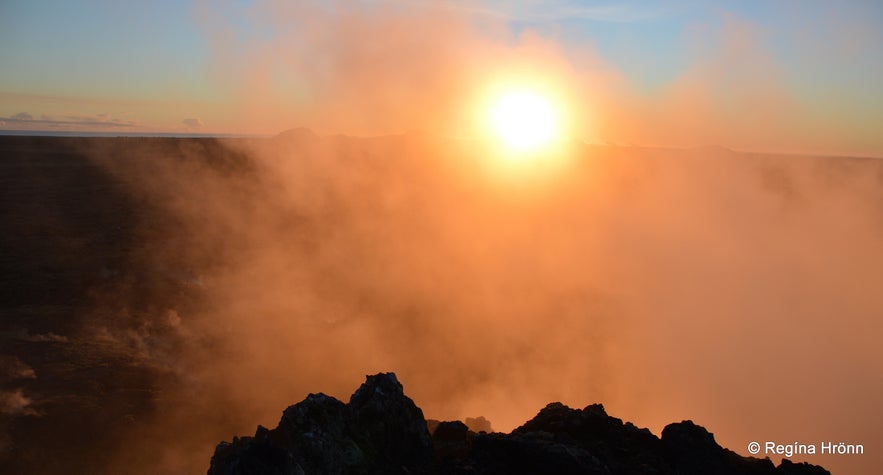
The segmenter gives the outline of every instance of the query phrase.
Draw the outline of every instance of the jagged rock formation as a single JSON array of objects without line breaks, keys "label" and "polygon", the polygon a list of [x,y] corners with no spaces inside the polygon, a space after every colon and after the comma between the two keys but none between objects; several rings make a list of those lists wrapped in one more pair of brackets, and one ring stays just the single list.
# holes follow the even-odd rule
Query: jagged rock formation
[{"label": "jagged rock formation", "polygon": [[211,462],[208,475],[385,474],[525,474],[770,475],[831,475],[824,468],[804,463],[798,464],[785,460],[777,467],[768,459],[746,458],[719,446],[710,432],[690,421],[667,425],[659,439],[649,431],[607,415],[600,403],[581,410],[554,403],[548,405],[532,419],[508,434],[473,432],[462,421],[427,423],[420,408],[407,396],[393,373],[381,373],[368,378],[346,404],[324,394],[312,394],[303,401],[286,409],[277,429],[269,430],[259,426],[254,437],[234,438],[232,443],[219,443]]},{"label": "jagged rock formation", "polygon": [[260,426],[253,438],[248,437],[235,439],[232,444],[221,443],[213,456],[209,473],[213,475],[230,474],[288,474],[406,473],[428,469],[433,456],[432,442],[421,410],[403,393],[403,389],[393,373],[373,375],[352,395],[348,404],[323,394],[311,394],[303,401],[286,409],[277,428],[270,431]]}]

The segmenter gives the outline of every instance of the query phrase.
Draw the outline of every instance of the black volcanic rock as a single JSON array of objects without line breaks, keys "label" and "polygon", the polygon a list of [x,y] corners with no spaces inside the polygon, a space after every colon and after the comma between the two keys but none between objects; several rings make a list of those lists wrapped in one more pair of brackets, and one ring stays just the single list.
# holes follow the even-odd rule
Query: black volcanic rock
[{"label": "black volcanic rock", "polygon": [[776,472],[776,475],[806,475],[810,474],[815,475],[830,475],[830,473],[822,467],[809,464],[805,462],[799,463],[794,463],[787,459],[783,459]]},{"label": "black volcanic rock", "polygon": [[392,372],[368,377],[366,382],[351,397],[348,406],[351,433],[362,451],[370,457],[378,468],[385,468],[384,473],[390,473],[398,467],[423,467],[433,458],[432,443],[422,411],[411,399],[404,395],[403,388]]},{"label": "black volcanic rock", "polygon": [[277,474],[386,474],[426,472],[432,463],[433,453],[432,443],[422,411],[403,392],[403,388],[392,372],[367,377],[366,381],[353,395],[348,405],[325,394],[311,394],[303,401],[286,409],[277,428],[272,430],[259,427],[254,437],[235,438],[232,444],[221,442],[215,451],[208,474],[213,475]]},{"label": "black volcanic rock", "polygon": [[433,427],[430,426],[432,431],[432,441],[434,449],[436,462],[448,462],[464,459],[469,453],[473,436],[474,435],[464,423],[459,421],[447,421],[438,423]]},{"label": "black volcanic rock", "polygon": [[312,394],[303,401],[286,409],[277,428],[271,431],[259,426],[254,437],[234,438],[233,442],[219,444],[211,461],[208,475],[295,474],[495,474],[711,475],[831,475],[824,468],[804,463],[798,464],[785,460],[777,467],[768,459],[746,458],[719,446],[710,432],[690,421],[667,425],[659,439],[650,432],[608,415],[600,403],[574,410],[560,403],[550,403],[533,418],[510,433],[474,433],[462,422],[426,421],[420,409],[404,393],[394,374],[386,373],[368,377],[347,404],[322,394]]},{"label": "black volcanic rock", "polygon": [[713,435],[704,428],[688,420],[680,423],[669,424],[662,431],[662,441],[667,459],[684,474],[698,474],[714,473],[723,475],[734,474],[759,474],[782,473],[775,470],[773,463],[768,459],[745,458],[729,450],[723,448],[716,443]]}]

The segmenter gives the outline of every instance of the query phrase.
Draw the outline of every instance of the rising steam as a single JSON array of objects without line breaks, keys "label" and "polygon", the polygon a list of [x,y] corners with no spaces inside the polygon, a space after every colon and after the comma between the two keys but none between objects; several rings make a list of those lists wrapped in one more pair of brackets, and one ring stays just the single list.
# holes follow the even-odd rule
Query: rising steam
[{"label": "rising steam", "polygon": [[[535,35],[506,39],[493,17],[459,9],[398,6],[378,15],[351,8],[267,2],[252,8],[258,40],[241,42],[236,31],[206,7],[197,12],[219,48],[219,70],[230,70],[228,87],[239,91],[242,118],[255,125],[308,123],[321,130],[379,133],[415,128],[439,131],[361,139],[296,132],[273,139],[224,143],[230,162],[200,150],[92,150],[93,156],[149,206],[132,257],[133,267],[162,273],[197,296],[185,306],[158,308],[141,316],[136,327],[142,357],[171,372],[153,418],[123,443],[119,464],[151,472],[204,470],[216,441],[250,432],[256,423],[274,427],[283,408],[318,390],[343,398],[365,374],[394,370],[429,417],[445,419],[485,416],[497,430],[508,430],[551,400],[581,407],[593,401],[658,432],[664,423],[689,418],[716,429],[722,445],[739,447],[756,438],[871,441],[879,439],[880,360],[883,266],[883,166],[880,161],[738,154],[722,148],[678,149],[595,147],[573,142],[562,172],[536,181],[496,180],[476,142],[449,137],[469,113],[462,104],[475,80],[488,72],[487,59],[497,55],[506,66],[547,65],[564,88],[591,110],[579,123],[615,140],[666,143],[737,142],[737,146],[813,147],[797,142],[789,121],[798,112],[774,83],[753,82],[733,94],[750,96],[751,109],[775,112],[758,124],[744,116],[701,115],[703,85],[714,84],[716,66],[694,72],[658,99],[637,105],[622,89],[617,73],[594,56],[577,61]],[[748,39],[732,46],[739,62],[765,61]],[[740,39],[739,24],[723,33]],[[161,454],[147,461],[142,451]]]}]

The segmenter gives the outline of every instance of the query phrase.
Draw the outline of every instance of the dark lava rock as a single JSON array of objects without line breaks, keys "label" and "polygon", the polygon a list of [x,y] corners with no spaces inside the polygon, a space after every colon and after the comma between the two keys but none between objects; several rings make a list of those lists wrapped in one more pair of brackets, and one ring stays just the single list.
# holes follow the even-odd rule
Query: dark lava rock
[{"label": "dark lava rock", "polygon": [[368,377],[366,382],[351,397],[348,407],[351,424],[351,432],[362,450],[383,467],[422,467],[433,457],[432,443],[422,411],[411,399],[404,395],[403,388],[392,372]]},{"label": "dark lava rock", "polygon": [[473,434],[463,422],[457,421],[447,422],[439,422],[432,431],[432,441],[434,449],[436,462],[446,462],[464,459],[469,453]]},{"label": "dark lava rock", "polygon": [[322,394],[312,394],[303,401],[285,410],[278,427],[272,431],[259,426],[254,437],[234,438],[233,442],[219,444],[211,461],[209,475],[295,474],[525,474],[682,475],[831,475],[824,468],[804,463],[796,464],[784,459],[777,468],[769,459],[746,458],[719,446],[710,432],[690,421],[671,424],[664,429],[660,440],[649,431],[608,415],[600,403],[576,410],[559,403],[549,404],[532,419],[509,434],[474,432],[462,421],[444,422],[424,419],[422,412],[404,393],[394,374],[386,373],[368,377],[347,404]]},{"label": "dark lava rock", "polygon": [[805,475],[809,474],[816,475],[831,475],[828,471],[821,467],[809,464],[805,462],[801,463],[794,463],[787,459],[783,459],[776,472],[776,475]]},{"label": "dark lava rock", "polygon": [[277,428],[270,431],[260,427],[254,437],[235,438],[232,444],[223,442],[216,449],[208,473],[212,475],[303,474],[371,474],[426,473],[433,461],[432,443],[422,411],[403,392],[402,386],[391,372],[369,376],[347,404],[325,394],[311,394],[303,401],[286,409]]},{"label": "dark lava rock", "polygon": [[734,474],[767,474],[778,473],[770,459],[745,458],[729,450],[723,448],[716,443],[714,436],[705,429],[688,420],[683,422],[670,424],[662,430],[662,441],[667,459],[683,474],[703,474],[712,473],[724,475]]}]

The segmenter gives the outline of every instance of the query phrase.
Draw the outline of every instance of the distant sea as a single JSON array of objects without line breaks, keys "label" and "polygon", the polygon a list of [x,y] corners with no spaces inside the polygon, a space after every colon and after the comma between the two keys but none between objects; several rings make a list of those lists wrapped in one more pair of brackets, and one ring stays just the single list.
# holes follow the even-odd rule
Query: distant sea
[{"label": "distant sea", "polygon": [[57,137],[148,137],[175,138],[261,138],[272,137],[272,135],[244,134],[223,134],[201,133],[189,133],[185,132],[177,133],[128,132],[90,132],[68,131],[46,131],[24,130],[0,130],[0,136],[34,136]]}]

